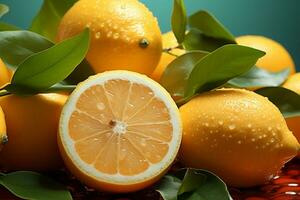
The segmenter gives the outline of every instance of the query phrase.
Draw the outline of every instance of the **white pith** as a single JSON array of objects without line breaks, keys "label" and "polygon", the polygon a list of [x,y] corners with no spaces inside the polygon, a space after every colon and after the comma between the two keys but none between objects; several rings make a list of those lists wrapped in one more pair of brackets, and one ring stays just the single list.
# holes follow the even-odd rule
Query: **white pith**
[{"label": "white pith", "polygon": [[[92,76],[78,86],[70,96],[63,109],[60,120],[60,125],[59,138],[60,136],[64,148],[67,154],[74,164],[80,171],[93,178],[103,182],[122,184],[132,184],[142,182],[157,176],[167,169],[174,160],[177,154],[181,142],[182,130],[179,113],[176,105],[167,92],[157,83],[145,76],[133,72],[123,71],[112,71],[110,72],[106,72],[99,75]],[[87,164],[77,155],[72,138],[68,135],[68,128],[69,120],[73,111],[76,109],[76,104],[78,99],[83,92],[92,86],[97,85],[103,85],[107,80],[119,79],[131,81],[132,83],[136,83],[144,85],[150,88],[158,99],[164,102],[170,115],[170,122],[173,127],[173,132],[171,141],[169,143],[169,149],[165,157],[157,164],[150,164],[150,167],[142,173],[131,176],[126,176],[119,174],[115,174],[113,175],[100,172],[91,165]],[[115,132],[121,133],[123,129],[123,124],[117,122],[117,126],[115,126]]]}]

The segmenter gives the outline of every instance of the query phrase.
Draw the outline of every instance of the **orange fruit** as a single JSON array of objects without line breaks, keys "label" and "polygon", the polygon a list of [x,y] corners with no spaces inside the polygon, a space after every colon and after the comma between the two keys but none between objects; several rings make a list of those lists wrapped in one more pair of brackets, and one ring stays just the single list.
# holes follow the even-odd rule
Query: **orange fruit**
[{"label": "orange fruit", "polygon": [[57,135],[58,123],[61,110],[68,96],[57,94],[38,94],[40,95],[22,97],[20,96],[12,95],[0,97],[0,104],[5,114],[7,130],[7,133],[9,140],[7,144],[5,144],[0,154],[0,167],[9,170],[25,170],[42,171],[58,169],[62,164],[57,144]]},{"label": "orange fruit", "polygon": [[262,36],[252,35],[247,35],[245,36],[241,36],[236,38],[237,43],[241,45],[247,46],[261,50],[267,53],[264,57],[260,58],[256,64],[257,66],[269,71],[274,72],[278,72],[284,69],[289,68],[290,70],[290,74],[294,74],[296,70],[295,69],[295,65],[291,56],[287,50],[279,43],[271,39]]},{"label": "orange fruit", "polygon": [[153,15],[151,11],[140,2],[136,0],[81,0],[76,3],[64,16],[59,26],[57,36],[58,42],[75,35],[82,31],[86,27],[90,28],[91,34],[91,42],[89,51],[87,55],[87,60],[92,66],[95,72],[99,73],[108,70],[121,69],[128,70],[150,75],[158,64],[162,51],[162,43],[161,34],[157,20]]},{"label": "orange fruit", "polygon": [[11,77],[11,73],[0,58],[0,86],[2,86],[8,83],[9,82],[10,82]]},{"label": "orange fruit", "polygon": [[[287,81],[283,84],[283,88],[284,87],[293,91],[300,95],[300,73],[297,73],[289,77]],[[292,118],[287,118],[286,121],[289,128],[293,133],[300,143],[300,117],[290,117]]]},{"label": "orange fruit", "polygon": [[176,157],[181,141],[181,123],[178,108],[166,90],[153,80],[143,75],[137,73],[126,71],[112,71],[99,74],[91,77],[79,84],[70,96],[66,104],[63,109],[60,121],[59,135],[58,139],[61,153],[66,165],[73,174],[80,180],[88,186],[98,189],[113,192],[132,192],[147,187],[164,175]]},{"label": "orange fruit", "polygon": [[288,128],[283,117],[277,107],[271,103],[268,99],[250,91],[239,89],[220,89],[204,93],[194,98],[180,108],[180,112],[183,124],[183,136],[180,154],[180,158],[183,164],[187,167],[206,169],[215,173],[221,177],[228,185],[236,187],[247,187],[259,185],[266,182],[277,174],[285,163],[295,156],[300,149],[300,145]]},{"label": "orange fruit", "polygon": [[176,38],[173,32],[171,31],[162,35],[163,48],[166,49],[173,49],[169,51],[171,54],[164,52],[163,52],[158,65],[150,76],[153,79],[159,82],[162,75],[167,66],[175,59],[178,58],[175,56],[179,56],[185,53],[185,50],[183,50],[175,47],[179,46],[178,45]]}]

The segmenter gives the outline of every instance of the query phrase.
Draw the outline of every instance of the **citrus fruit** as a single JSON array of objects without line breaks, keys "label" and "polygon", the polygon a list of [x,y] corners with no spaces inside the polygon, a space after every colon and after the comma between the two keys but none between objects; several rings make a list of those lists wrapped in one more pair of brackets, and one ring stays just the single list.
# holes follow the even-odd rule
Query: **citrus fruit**
[{"label": "citrus fruit", "polygon": [[0,86],[2,86],[8,83],[9,82],[10,82],[11,77],[11,73],[5,65],[1,59],[0,60]]},{"label": "citrus fruit", "polygon": [[[289,77],[287,81],[283,84],[283,88],[284,87],[293,91],[300,95],[300,73],[297,73]],[[300,116],[296,117],[287,118],[286,121],[289,128],[291,130],[298,140],[300,142]]]},{"label": "citrus fruit", "polygon": [[176,157],[181,141],[181,123],[178,109],[170,96],[165,89],[151,79],[143,75],[134,72],[118,71],[105,72],[91,77],[79,84],[75,90],[70,96],[66,104],[63,109],[60,121],[59,138],[59,146],[66,165],[75,176],[87,185],[97,189],[114,192],[129,192],[138,190],[147,187],[159,179],[167,170]]},{"label": "citrus fruit", "polygon": [[28,170],[41,171],[57,169],[62,163],[57,144],[57,135],[59,118],[61,110],[67,98],[67,96],[59,94],[38,94],[40,95],[22,97],[14,95],[4,96],[6,97],[0,97],[0,104],[4,112],[6,120],[7,132],[9,140],[0,153],[0,167],[9,170]]},{"label": "citrus fruit", "polygon": [[278,72],[284,69],[289,68],[290,70],[290,74],[294,74],[295,72],[295,66],[292,58],[288,51],[280,44],[277,42],[271,39],[262,36],[252,35],[247,35],[245,36],[241,36],[236,38],[237,43],[241,45],[247,46],[261,50],[267,53],[264,57],[260,58],[256,64],[257,66],[269,71],[274,72]]},{"label": "citrus fruit", "polygon": [[5,145],[8,141],[7,133],[6,129],[6,126],[5,117],[2,109],[0,106],[0,152],[2,149],[4,144]]},{"label": "citrus fruit", "polygon": [[300,148],[300,146],[293,134],[289,131],[284,119],[277,107],[271,103],[268,99],[250,91],[238,89],[219,89],[213,91],[204,93],[194,98],[180,108],[180,112],[183,125],[183,136],[180,157],[183,164],[188,167],[207,169],[219,175],[228,185],[238,187],[248,187],[263,184],[277,174],[284,164],[296,155]]},{"label": "citrus fruit", "polygon": [[87,60],[92,66],[95,72],[99,73],[108,70],[120,69],[134,71],[145,74],[150,75],[158,64],[162,51],[162,43],[161,34],[157,20],[149,10],[140,2],[136,0],[81,0],[76,3],[64,16],[59,26],[57,36],[58,42],[75,35],[82,31],[86,27],[90,28],[91,34],[91,42],[89,51],[87,55]]},{"label": "citrus fruit", "polygon": [[172,31],[171,31],[162,35],[162,41],[164,50],[165,49],[170,49],[169,53],[163,52],[158,65],[153,72],[150,77],[155,80],[159,82],[160,79],[163,73],[166,68],[176,57],[177,56],[179,56],[185,53],[185,51],[181,49],[175,47],[179,46],[178,45],[176,38]]}]

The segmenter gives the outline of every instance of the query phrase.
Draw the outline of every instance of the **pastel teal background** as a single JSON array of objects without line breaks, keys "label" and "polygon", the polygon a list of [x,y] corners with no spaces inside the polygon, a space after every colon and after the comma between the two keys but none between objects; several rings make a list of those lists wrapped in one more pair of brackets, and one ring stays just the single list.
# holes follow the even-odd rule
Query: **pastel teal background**
[{"label": "pastel teal background", "polygon": [[[210,11],[237,36],[247,34],[258,34],[267,36],[276,40],[283,44],[291,53],[297,65],[298,71],[300,71],[300,0],[225,0],[185,0],[188,13],[190,14],[200,9],[206,9]],[[32,18],[37,12],[43,0],[0,0],[0,2],[9,5],[12,11],[7,15],[3,17],[4,21],[11,23],[23,28],[28,27]],[[161,28],[163,32],[170,30],[170,20],[172,4],[173,0],[140,0],[143,2],[149,7],[158,18]]]}]

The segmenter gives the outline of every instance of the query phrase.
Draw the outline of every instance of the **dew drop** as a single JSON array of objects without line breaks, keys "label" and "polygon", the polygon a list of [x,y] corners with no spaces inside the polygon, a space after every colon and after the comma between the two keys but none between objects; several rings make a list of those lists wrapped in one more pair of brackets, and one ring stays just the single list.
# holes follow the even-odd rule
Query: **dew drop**
[{"label": "dew drop", "polygon": [[251,141],[254,142],[257,140],[254,138],[252,138]]},{"label": "dew drop", "polygon": [[115,39],[115,40],[119,38],[119,33],[114,33],[113,35],[113,39]]},{"label": "dew drop", "polygon": [[100,110],[104,110],[105,109],[105,105],[101,102],[97,103],[97,108]]},{"label": "dew drop", "polygon": [[273,128],[269,126],[268,129],[268,131],[271,131],[272,129]]},{"label": "dew drop", "polygon": [[239,140],[239,141],[236,142],[239,144],[243,143]]},{"label": "dew drop", "polygon": [[87,26],[85,27],[90,28],[91,24],[91,22],[90,22],[85,25]]},{"label": "dew drop", "polygon": [[207,122],[203,124],[207,127],[209,127],[209,123],[208,124]]},{"label": "dew drop", "polygon": [[250,128],[252,127],[252,124],[248,124],[247,127]]},{"label": "dew drop", "polygon": [[98,32],[95,34],[95,38],[98,39],[100,38],[101,34],[102,33]]},{"label": "dew drop", "polygon": [[225,123],[222,121],[218,121],[219,126],[220,125],[223,125]]},{"label": "dew drop", "polygon": [[109,31],[106,36],[109,38],[111,37],[113,33],[111,32],[113,31]]},{"label": "dew drop", "polygon": [[231,130],[233,130],[237,127],[233,124],[231,125],[230,125],[227,127]]}]

